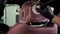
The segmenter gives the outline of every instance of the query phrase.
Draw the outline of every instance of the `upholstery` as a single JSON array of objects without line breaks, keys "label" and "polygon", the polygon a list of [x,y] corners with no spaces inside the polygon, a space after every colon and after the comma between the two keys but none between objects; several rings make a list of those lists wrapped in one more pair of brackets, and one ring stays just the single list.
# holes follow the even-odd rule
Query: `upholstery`
[{"label": "upholstery", "polygon": [[[19,23],[15,24],[8,32],[7,34],[57,34],[57,29],[58,29],[56,24],[53,24],[51,21],[51,23],[47,20],[50,20],[46,18],[41,14],[37,11],[35,9],[37,8],[33,7],[33,6],[37,5],[35,4],[34,4],[29,1],[28,1],[26,2],[22,5],[21,11],[20,9],[19,14]],[[38,25],[40,25],[40,23],[44,23],[47,24],[47,25],[43,27]],[[33,9],[31,8],[35,8]],[[35,13],[34,11],[35,10]],[[35,24],[32,24],[33,23]],[[37,25],[37,23],[38,23],[38,24]]]}]

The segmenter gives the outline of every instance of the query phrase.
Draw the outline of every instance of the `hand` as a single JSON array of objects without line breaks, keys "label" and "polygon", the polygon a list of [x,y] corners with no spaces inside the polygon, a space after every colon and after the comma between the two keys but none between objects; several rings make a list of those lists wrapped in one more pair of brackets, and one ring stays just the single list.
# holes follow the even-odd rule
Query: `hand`
[{"label": "hand", "polygon": [[45,7],[42,11],[41,8],[36,10],[38,10],[38,12],[39,12],[45,17],[49,19],[50,20],[52,20],[54,16],[54,13],[52,11],[50,6],[46,6],[48,7]]}]

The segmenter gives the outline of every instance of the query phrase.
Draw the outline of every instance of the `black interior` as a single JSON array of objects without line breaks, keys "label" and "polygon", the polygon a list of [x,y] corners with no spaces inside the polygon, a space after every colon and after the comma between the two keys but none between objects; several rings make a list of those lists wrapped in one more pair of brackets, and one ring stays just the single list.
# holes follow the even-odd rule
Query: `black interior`
[{"label": "black interior", "polygon": [[[47,22],[31,22],[31,23],[27,23],[28,25],[42,25],[42,26],[39,27],[53,27],[54,23],[48,22],[48,23]],[[43,25],[42,25],[43,24]]]}]

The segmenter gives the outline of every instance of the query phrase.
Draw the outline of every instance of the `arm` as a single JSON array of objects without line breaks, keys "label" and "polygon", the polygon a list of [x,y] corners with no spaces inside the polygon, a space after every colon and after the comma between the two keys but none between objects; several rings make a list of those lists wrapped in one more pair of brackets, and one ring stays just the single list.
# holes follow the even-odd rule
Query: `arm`
[{"label": "arm", "polygon": [[48,5],[48,7],[49,11],[39,11],[42,15],[50,20],[51,20],[57,24],[59,27],[60,25],[60,17],[56,16],[55,16],[53,12],[49,12],[51,11],[49,7]]}]

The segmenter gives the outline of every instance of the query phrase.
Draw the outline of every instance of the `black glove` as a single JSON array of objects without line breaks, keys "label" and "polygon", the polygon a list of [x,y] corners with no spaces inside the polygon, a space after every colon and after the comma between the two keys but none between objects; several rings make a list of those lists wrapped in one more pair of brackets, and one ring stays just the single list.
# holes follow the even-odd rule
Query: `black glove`
[{"label": "black glove", "polygon": [[54,16],[53,12],[52,11],[50,6],[46,6],[48,7],[45,7],[42,11],[41,8],[39,8],[41,9],[37,8],[37,11],[41,13],[42,15],[50,20],[52,20]]}]

